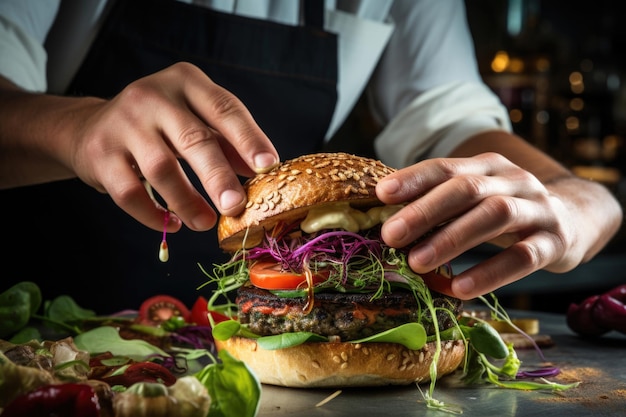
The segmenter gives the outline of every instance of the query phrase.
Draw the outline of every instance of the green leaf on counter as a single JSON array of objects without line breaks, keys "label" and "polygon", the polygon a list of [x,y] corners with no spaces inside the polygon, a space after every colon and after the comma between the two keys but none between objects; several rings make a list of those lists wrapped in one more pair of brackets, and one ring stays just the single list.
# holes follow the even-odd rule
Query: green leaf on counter
[{"label": "green leaf on counter", "polygon": [[169,356],[163,350],[143,340],[137,339],[131,340],[123,339],[115,328],[108,326],[103,326],[88,331],[74,337],[74,342],[78,348],[86,351],[93,355],[106,352],[110,352],[115,356],[121,356],[130,358],[139,361],[145,360],[148,356],[156,354],[160,355]]},{"label": "green leaf on counter", "polygon": [[198,379],[207,389],[211,398],[211,404],[208,417],[228,417],[232,416],[253,417],[257,415],[261,393],[261,386],[259,381],[246,365],[233,357],[226,351],[222,350],[218,353],[221,363],[211,364],[206,367],[195,375]]}]

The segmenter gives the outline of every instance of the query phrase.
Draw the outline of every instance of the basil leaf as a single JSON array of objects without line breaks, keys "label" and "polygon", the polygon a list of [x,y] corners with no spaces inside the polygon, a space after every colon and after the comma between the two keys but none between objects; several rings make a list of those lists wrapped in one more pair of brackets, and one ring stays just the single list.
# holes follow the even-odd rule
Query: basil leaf
[{"label": "basil leaf", "polygon": [[42,340],[42,336],[40,331],[36,327],[28,326],[23,328],[11,337],[10,342],[14,344],[24,344],[32,340]]},{"label": "basil leaf", "polygon": [[105,352],[110,352],[115,356],[122,356],[141,361],[152,355],[157,354],[165,356],[169,356],[166,352],[144,340],[137,339],[129,340],[121,338],[117,330],[110,326],[103,326],[88,331],[74,337],[74,342],[77,348],[84,350],[93,355]]},{"label": "basil leaf", "polygon": [[470,328],[469,337],[471,345],[479,352],[487,355],[493,358],[500,359],[506,358],[509,353],[509,350],[499,334],[492,326],[485,322],[480,322]]},{"label": "basil leaf", "polygon": [[234,320],[226,320],[215,325],[212,329],[212,334],[214,339],[224,341],[235,335],[240,331],[241,325],[238,321]]},{"label": "basil leaf", "polygon": [[[444,341],[449,340],[460,340],[465,338],[466,333],[463,329],[463,327],[470,328],[467,326],[458,325],[450,328],[440,331],[440,340]],[[436,341],[436,335],[432,334],[427,337],[427,342],[432,342]]]},{"label": "basil leaf", "polygon": [[422,324],[418,323],[407,323],[389,330],[361,339],[352,341],[352,343],[373,342],[386,342],[402,344],[409,349],[414,350],[419,350],[425,345],[427,337],[426,336],[426,332]]},{"label": "basil leaf", "polygon": [[273,350],[282,349],[299,345],[308,342],[324,342],[329,340],[326,337],[309,332],[296,332],[294,333],[285,333],[276,335],[260,337],[257,341],[258,346],[266,350]]},{"label": "basil leaf", "polygon": [[211,403],[208,417],[228,417],[232,416],[253,417],[257,414],[260,402],[261,390],[260,382],[244,363],[234,358],[226,351],[219,351],[219,356],[221,363],[208,365],[194,376],[206,387],[211,399]]}]

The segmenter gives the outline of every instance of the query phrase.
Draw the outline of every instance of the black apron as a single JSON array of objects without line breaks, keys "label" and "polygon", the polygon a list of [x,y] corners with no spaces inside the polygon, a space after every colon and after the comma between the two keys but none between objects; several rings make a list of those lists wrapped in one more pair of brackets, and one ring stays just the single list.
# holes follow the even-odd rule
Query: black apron
[{"label": "black apron", "polygon": [[[201,68],[213,80],[238,96],[248,108],[259,125],[274,143],[282,159],[320,150],[337,100],[337,36],[323,31],[323,1],[314,0],[304,3],[305,25],[296,27],[218,12],[172,0],[118,0],[111,9],[98,36],[68,90],[68,94],[112,97],[132,81],[180,61],[190,62]],[[207,280],[198,264],[211,271],[214,265],[229,258],[218,248],[215,230],[199,233],[185,228],[167,237],[171,259],[164,264],[157,259],[161,234],[142,225],[117,207],[109,197],[75,179],[6,191],[0,215],[20,223],[19,234],[5,240],[3,254],[13,266],[14,273],[3,284],[26,279],[37,281],[42,287],[44,300],[60,294],[72,295],[79,304],[104,314],[126,308],[138,308],[140,302],[151,295],[168,293],[191,305],[199,295],[208,296],[211,288],[195,289]],[[198,190],[204,193],[197,177],[182,163]],[[24,264],[16,264],[25,254],[28,258]],[[8,199],[17,203],[7,207]]]}]

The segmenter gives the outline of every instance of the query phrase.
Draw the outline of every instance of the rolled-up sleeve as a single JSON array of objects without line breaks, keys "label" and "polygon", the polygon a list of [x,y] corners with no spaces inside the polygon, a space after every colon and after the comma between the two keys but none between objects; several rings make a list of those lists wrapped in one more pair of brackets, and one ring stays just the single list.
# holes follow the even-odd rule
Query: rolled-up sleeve
[{"label": "rolled-up sleeve", "polygon": [[458,82],[452,82],[432,89],[418,96],[393,119],[376,138],[375,145],[377,153],[383,162],[393,167],[405,167],[423,158],[447,156],[455,147],[468,138],[484,131],[497,130],[512,130],[506,109],[495,94],[482,84]]},{"label": "rolled-up sleeve", "polygon": [[0,62],[0,74],[24,89],[37,92],[43,92],[47,89],[46,72],[47,55],[43,45],[47,34],[51,27],[59,7],[60,0],[5,0],[0,3]]},{"label": "rolled-up sleeve", "polygon": [[396,22],[396,29],[372,79],[368,92],[371,97],[372,110],[384,128],[375,140],[376,155],[388,165],[400,168],[407,166],[422,158],[444,156],[465,139],[483,131],[498,129],[511,130],[507,111],[499,99],[483,82],[478,70],[472,38],[467,23],[463,0],[396,0],[390,12],[390,18]]}]

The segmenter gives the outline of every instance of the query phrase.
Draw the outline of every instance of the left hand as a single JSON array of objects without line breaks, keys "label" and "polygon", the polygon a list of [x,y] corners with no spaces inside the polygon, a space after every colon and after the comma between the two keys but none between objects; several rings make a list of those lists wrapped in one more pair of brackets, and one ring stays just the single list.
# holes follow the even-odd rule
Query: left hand
[{"label": "left hand", "polygon": [[[560,187],[547,187],[535,176],[497,153],[486,153],[468,158],[443,158],[427,160],[400,170],[382,179],[377,186],[377,196],[386,204],[410,203],[383,224],[382,239],[391,247],[404,247],[422,239],[410,249],[409,264],[414,271],[425,273],[449,261],[466,251],[484,242],[491,242],[506,249],[450,279],[426,282],[433,289],[463,299],[469,299],[485,294],[543,268],[553,272],[566,272],[592,256],[608,239],[600,237],[592,225],[610,221],[598,216],[608,216],[600,210],[595,214],[590,200],[599,185],[568,175],[558,178],[554,184],[561,182]],[[589,199],[580,198],[579,193],[585,193],[585,187],[590,188]],[[607,191],[606,198],[611,198]]]}]

